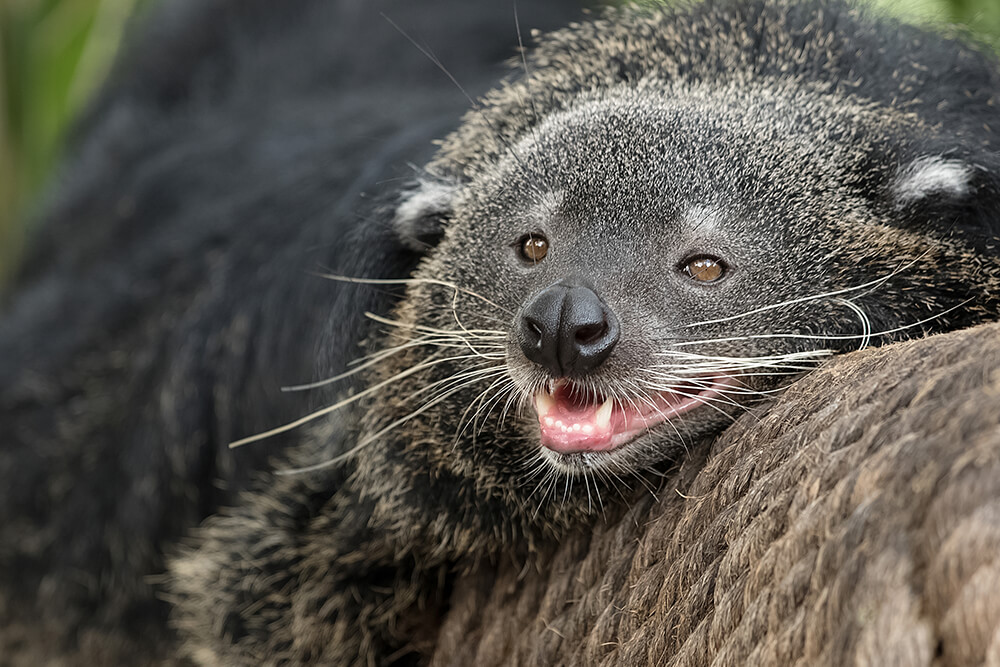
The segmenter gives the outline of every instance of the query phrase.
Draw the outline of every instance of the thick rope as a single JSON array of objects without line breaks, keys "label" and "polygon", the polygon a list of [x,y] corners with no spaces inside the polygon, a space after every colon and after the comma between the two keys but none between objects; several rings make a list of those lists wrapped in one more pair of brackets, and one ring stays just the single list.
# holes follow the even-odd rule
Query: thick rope
[{"label": "thick rope", "polygon": [[524,571],[515,563],[464,577],[454,591],[451,610],[439,635],[433,665],[700,665],[859,665],[882,666],[1000,664],[1000,326],[992,325],[844,356],[795,384],[761,419],[743,418],[725,433],[710,453],[692,457],[665,481],[656,501],[647,496],[625,517],[567,539],[551,558]]}]

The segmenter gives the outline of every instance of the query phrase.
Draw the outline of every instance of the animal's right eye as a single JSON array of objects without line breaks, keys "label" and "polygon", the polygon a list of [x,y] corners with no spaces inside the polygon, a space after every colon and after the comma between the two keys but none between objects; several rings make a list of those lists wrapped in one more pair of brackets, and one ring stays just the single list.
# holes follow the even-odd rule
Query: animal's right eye
[{"label": "animal's right eye", "polygon": [[536,264],[545,258],[549,249],[549,243],[546,237],[538,233],[529,233],[519,239],[516,245],[519,258],[523,261],[530,264]]},{"label": "animal's right eye", "polygon": [[687,260],[684,266],[684,271],[689,277],[698,282],[705,283],[715,282],[721,278],[726,272],[726,265],[720,260],[716,258],[708,256],[699,256]]}]

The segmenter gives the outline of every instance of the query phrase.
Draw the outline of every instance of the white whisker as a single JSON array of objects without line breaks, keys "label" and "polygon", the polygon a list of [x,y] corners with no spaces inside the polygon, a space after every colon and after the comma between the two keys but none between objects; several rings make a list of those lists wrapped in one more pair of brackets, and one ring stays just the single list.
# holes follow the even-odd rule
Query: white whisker
[{"label": "white whisker", "polygon": [[857,314],[862,324],[862,337],[858,350],[862,350],[866,348],[870,341],[872,329],[870,320],[866,313],[856,304],[849,300],[837,298],[833,301],[849,308]]},{"label": "white whisker", "polygon": [[230,450],[250,443],[259,441],[292,430],[353,403],[364,397],[372,394],[391,383],[396,382],[415,373],[442,363],[452,362],[463,359],[473,358],[477,355],[464,355],[457,357],[450,357],[435,359],[413,366],[356,394],[283,425],[270,430],[240,439],[229,444]]},{"label": "white whisker", "polygon": [[505,339],[507,335],[505,331],[484,329],[478,330],[450,330],[442,329],[390,319],[367,311],[363,314],[374,321],[387,325],[404,329],[419,331],[426,333],[464,337],[468,336],[478,338],[483,338],[499,340]]},{"label": "white whisker", "polygon": [[432,400],[425,403],[416,409],[363,439],[349,450],[326,461],[302,468],[276,471],[276,474],[281,475],[299,474],[317,471],[331,467],[355,455],[382,436],[423,413],[465,388],[466,384],[462,384],[457,387]]},{"label": "white whisker", "polygon": [[852,293],[861,290],[878,287],[919,261],[924,255],[922,255],[902,265],[888,274],[877,279],[855,286],[809,296],[792,299],[758,308],[735,315],[711,320],[706,320],[685,325],[686,328],[726,322],[788,306]]},{"label": "white whisker", "polygon": [[963,307],[974,299],[970,298],[954,306],[934,315],[915,322],[890,329],[874,332],[868,332],[860,334],[840,335],[798,334],[753,334],[729,337],[685,341],[669,344],[675,347],[681,347],[691,345],[700,345],[708,343],[731,342],[748,340],[777,339],[785,338],[811,340],[866,340],[876,336],[883,336],[899,332],[916,327],[940,318],[953,311]]},{"label": "white whisker", "polygon": [[[329,385],[354,375],[404,350],[425,346],[445,348],[469,348],[468,342],[455,343],[449,338],[429,338],[423,337],[407,343],[384,349],[370,355],[351,361],[348,365],[356,365],[352,369],[331,377],[311,383],[281,387],[281,392],[292,392],[310,390]],[[504,349],[503,345],[481,345],[476,349]],[[493,359],[504,358],[502,354],[496,353],[476,355]]]},{"label": "white whisker", "polygon": [[317,273],[316,276],[336,281],[356,284],[379,285],[416,285],[423,284],[443,286],[479,299],[488,304],[510,315],[515,315],[512,311],[503,307],[484,296],[450,282],[436,279],[424,278],[389,279],[375,279],[357,278],[328,273]]}]

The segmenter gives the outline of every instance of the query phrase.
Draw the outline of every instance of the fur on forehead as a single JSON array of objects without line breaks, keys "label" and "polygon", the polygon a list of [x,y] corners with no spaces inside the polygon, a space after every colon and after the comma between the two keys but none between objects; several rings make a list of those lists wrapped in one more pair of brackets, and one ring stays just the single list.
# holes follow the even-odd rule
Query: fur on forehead
[{"label": "fur on forehead", "polygon": [[[507,151],[517,138],[555,111],[573,106],[582,96],[623,87],[635,87],[651,81],[661,85],[691,85],[710,80],[716,87],[726,82],[783,81],[794,90],[810,89],[846,100],[867,101],[886,110],[893,109],[948,131],[982,133],[981,114],[993,114],[993,103],[986,98],[994,88],[992,60],[956,42],[928,39],[921,28],[892,23],[891,30],[879,18],[839,0],[721,0],[692,7],[686,3],[654,9],[638,7],[611,9],[600,18],[537,38],[538,43],[527,54],[525,67],[483,98],[479,107],[466,115],[461,127],[444,141],[434,163],[462,177],[471,176],[480,164],[468,157],[493,160]],[[944,71],[958,49],[963,52],[966,78],[958,80]],[[897,70],[888,78],[883,71],[885,48],[896,53]],[[959,98],[966,100],[961,110],[940,102]],[[922,91],[918,99],[913,99],[914,90]],[[951,56],[944,59],[935,49]]]}]

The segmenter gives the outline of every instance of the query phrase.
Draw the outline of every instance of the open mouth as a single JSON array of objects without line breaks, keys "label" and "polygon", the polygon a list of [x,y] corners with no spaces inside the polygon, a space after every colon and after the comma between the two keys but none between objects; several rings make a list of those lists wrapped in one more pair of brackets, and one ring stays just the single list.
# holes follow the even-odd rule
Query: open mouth
[{"label": "open mouth", "polygon": [[588,395],[565,381],[557,383],[551,392],[545,387],[535,394],[534,403],[538,416],[542,446],[561,454],[611,451],[633,440],[648,429],[717,399],[725,388],[733,385],[735,378],[727,377],[702,378],[670,391],[661,392],[623,404],[608,397]]}]

